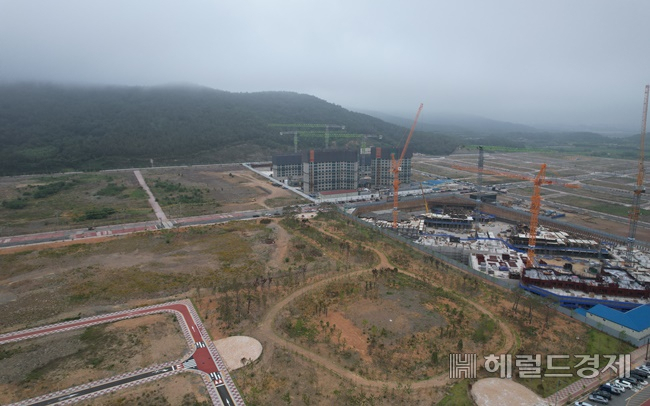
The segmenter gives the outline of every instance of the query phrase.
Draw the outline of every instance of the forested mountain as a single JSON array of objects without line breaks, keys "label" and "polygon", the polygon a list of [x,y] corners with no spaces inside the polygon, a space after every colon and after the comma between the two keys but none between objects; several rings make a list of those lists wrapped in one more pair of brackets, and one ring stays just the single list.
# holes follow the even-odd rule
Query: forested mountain
[{"label": "forested mountain", "polygon": [[[268,125],[279,123],[320,123],[345,125],[347,133],[382,134],[383,140],[370,140],[374,145],[397,146],[409,130],[364,114],[356,113],[309,95],[285,92],[234,93],[194,86],[136,87],[86,87],[43,84],[9,84],[0,86],[0,175],[149,166],[151,158],[158,165],[239,162],[249,160],[268,160],[273,153],[293,151],[293,136],[279,135],[280,129]],[[414,151],[436,155],[451,153],[461,142],[442,134],[416,132],[411,143]],[[300,147],[323,147],[323,138],[305,138],[299,141]],[[341,139],[336,141],[339,146],[357,144],[359,140]]]}]

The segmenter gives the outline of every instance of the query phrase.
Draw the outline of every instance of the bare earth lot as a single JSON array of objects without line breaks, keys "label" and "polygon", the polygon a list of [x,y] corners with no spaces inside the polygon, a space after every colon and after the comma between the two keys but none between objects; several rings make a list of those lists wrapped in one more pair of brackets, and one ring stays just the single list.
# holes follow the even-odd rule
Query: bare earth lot
[{"label": "bare earth lot", "polygon": [[[152,169],[143,171],[143,175],[169,218],[173,218],[218,213],[225,213],[234,211],[267,209],[306,202],[302,198],[298,198],[287,190],[274,186],[268,181],[243,167],[234,165],[224,167],[220,166],[210,167],[187,167],[171,169]],[[161,187],[156,187],[156,182],[179,185],[185,190],[166,190]],[[193,192],[195,196],[200,193],[201,198],[189,199],[182,199],[182,195],[189,196]]]},{"label": "bare earth lot", "polygon": [[74,330],[32,339],[1,345],[0,350],[0,403],[8,403],[37,396],[62,389],[136,370],[150,365],[178,359],[189,352],[183,335],[173,316],[166,314],[156,314],[78,330]]},{"label": "bare earth lot", "polygon": [[[0,237],[56,230],[94,227],[106,225],[147,221],[156,219],[144,193],[131,170],[63,175],[0,177]],[[268,181],[239,165],[211,165],[168,169],[141,169],[144,178],[169,218],[175,218],[247,210],[276,208],[306,202],[288,191],[271,185]]]},{"label": "bare earth lot", "polygon": [[[518,174],[534,178],[543,163],[547,164],[546,177],[552,179],[559,179],[563,182],[583,184],[583,188],[573,189],[552,185],[542,187],[542,210],[551,209],[566,213],[567,217],[561,220],[627,238],[629,226],[628,219],[637,172],[637,162],[627,160],[595,157],[534,153],[486,153],[484,166],[486,170]],[[419,157],[414,160],[414,168],[442,177],[451,177],[475,183],[477,179],[476,171],[478,156],[476,151],[464,151],[445,157],[434,158],[428,157]],[[507,195],[498,195],[497,200],[501,203],[511,201],[513,197],[520,197],[524,199],[523,209],[529,208],[532,184],[515,178],[486,174],[482,177],[484,185],[503,183],[512,184]],[[650,222],[650,203],[647,197],[642,195],[640,222]],[[637,229],[636,240],[650,242],[650,228],[639,226]],[[452,164],[473,169],[471,171],[453,169]],[[617,220],[606,218],[600,214],[619,216]],[[601,189],[593,190],[588,187],[596,186]],[[563,206],[553,206],[552,203],[559,203]]]}]

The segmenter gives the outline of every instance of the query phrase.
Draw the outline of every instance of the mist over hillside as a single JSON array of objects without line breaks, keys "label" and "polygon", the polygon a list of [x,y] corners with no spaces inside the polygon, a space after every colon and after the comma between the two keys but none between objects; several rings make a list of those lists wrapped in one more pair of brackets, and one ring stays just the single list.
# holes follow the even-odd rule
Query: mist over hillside
[{"label": "mist over hillside", "polygon": [[[293,136],[279,134],[281,128],[268,126],[281,123],[345,124],[347,133],[382,134],[383,140],[373,140],[376,145],[397,146],[408,129],[367,115],[353,112],[310,95],[286,92],[232,93],[203,87],[182,85],[154,87],[109,87],[63,86],[48,84],[13,84],[0,86],[0,141],[4,147],[0,150],[0,174],[43,173],[71,170],[93,170],[150,165],[150,158],[158,165],[237,162],[269,159],[273,153],[293,151]],[[447,135],[419,132],[411,144],[420,152],[432,154],[449,154],[459,143]],[[298,142],[301,148],[324,148],[324,139],[304,137]],[[360,139],[339,139],[332,142],[333,146],[358,146]]]},{"label": "mist over hillside", "polygon": [[[424,131],[445,133],[450,135],[471,136],[481,136],[516,132],[519,133],[525,132],[530,133],[541,131],[533,127],[521,124],[499,121],[477,116],[460,114],[447,114],[432,112],[427,112],[418,123],[418,128]],[[409,119],[376,111],[371,111],[359,110],[359,112],[375,117],[387,122],[403,126],[410,126]]]},{"label": "mist over hillside", "polygon": [[[382,139],[368,139],[368,145],[395,147],[402,145],[414,118],[383,116],[379,118],[351,111],[311,95],[285,92],[232,93],[199,86],[181,85],[150,87],[83,86],[24,83],[0,85],[0,175],[47,173],[78,170],[82,171],[149,166],[152,159],[155,165],[169,165],[235,162],[269,160],[273,154],[293,152],[293,135],[279,135],[283,129],[271,125],[288,123],[345,125],[348,133],[383,135]],[[435,122],[419,122],[411,142],[412,151],[432,155],[447,155],[462,145],[473,144],[492,145],[513,148],[554,148],[559,151],[571,149],[589,154],[633,158],[637,156],[638,136],[615,139],[592,133],[570,133],[542,132],[527,126],[479,118],[461,117],[457,121],[441,118]],[[325,147],[323,136],[299,137],[299,149]],[[330,139],[330,147],[359,148],[361,138]]]}]

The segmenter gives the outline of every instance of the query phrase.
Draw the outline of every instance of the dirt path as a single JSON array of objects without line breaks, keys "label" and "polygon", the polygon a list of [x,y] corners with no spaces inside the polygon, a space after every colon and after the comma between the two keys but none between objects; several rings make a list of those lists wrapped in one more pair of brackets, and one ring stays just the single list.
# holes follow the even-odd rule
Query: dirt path
[{"label": "dirt path", "polygon": [[237,174],[243,178],[246,178],[251,184],[267,193],[267,196],[261,197],[255,202],[267,209],[273,209],[266,204],[266,200],[276,198],[285,197],[287,196],[287,192],[280,188],[274,187],[270,185],[268,181],[264,181],[257,178],[254,174],[248,171]]},{"label": "dirt path", "polygon": [[268,262],[268,266],[272,268],[279,269],[287,255],[289,241],[290,237],[286,230],[278,224],[278,220],[276,218],[269,226],[275,233],[276,238],[275,243],[276,249],[273,256]]},{"label": "dirt path", "polygon": [[[302,287],[271,307],[261,322],[253,335],[258,337],[261,342],[270,341],[277,345],[282,346],[320,365],[336,375],[357,385],[362,385],[377,388],[398,388],[398,383],[390,381],[383,381],[369,380],[340,366],[331,360],[314,353],[303,347],[276,335],[273,329],[274,322],[281,310],[291,302],[301,296],[313,290],[323,287],[334,280],[362,274],[370,270],[361,270],[335,276],[317,282],[308,286]],[[504,353],[513,348],[515,341],[514,334],[511,329],[499,320],[494,314],[474,303],[469,302],[476,309],[498,321],[500,327],[505,335],[505,342],[502,350]],[[411,389],[417,389],[446,386],[450,380],[447,374],[443,373],[429,379],[411,383]],[[380,267],[393,267],[383,252],[372,247],[364,246],[366,248],[374,251],[380,258]],[[339,237],[323,230],[319,229],[323,233],[339,240]],[[420,277],[408,272],[399,271],[414,278]]]}]

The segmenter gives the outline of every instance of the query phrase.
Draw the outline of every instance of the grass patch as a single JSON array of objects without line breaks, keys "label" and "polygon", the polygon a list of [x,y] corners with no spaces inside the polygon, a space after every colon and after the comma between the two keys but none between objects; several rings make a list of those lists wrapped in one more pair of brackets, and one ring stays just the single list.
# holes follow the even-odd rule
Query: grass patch
[{"label": "grass patch", "polygon": [[[88,278],[71,286],[68,297],[71,303],[83,303],[93,299],[93,301],[102,300],[116,301],[134,297],[149,296],[153,294],[172,294],[188,288],[191,284],[192,275],[182,274],[166,274],[149,271],[145,271],[135,268],[128,268],[106,271],[103,275],[95,272],[84,275]],[[125,279],[129,283],[124,283]]]},{"label": "grass patch", "polygon": [[473,406],[474,404],[470,397],[469,392],[469,380],[465,379],[452,386],[450,390],[446,396],[438,403],[438,406]]},{"label": "grass patch", "polygon": [[123,185],[117,185],[113,182],[109,182],[106,187],[103,188],[99,190],[96,194],[100,196],[117,196],[127,189],[127,187]]},{"label": "grass patch", "polygon": [[[572,355],[566,360],[557,359],[553,361],[553,366],[568,366],[571,368],[567,371],[559,371],[559,373],[571,373],[572,377],[560,378],[521,379],[517,381],[543,397],[547,397],[576,381],[582,379],[577,372],[580,369],[592,366],[585,364],[576,369],[577,364],[583,361],[583,358]],[[599,368],[604,367],[609,362],[609,358],[604,355],[615,355],[631,353],[635,348],[627,343],[597,330],[590,328],[587,332],[586,337],[585,348],[582,354],[599,355]],[[542,360],[543,369],[546,364],[546,360],[543,355]]]},{"label": "grass patch", "polygon": [[[614,215],[621,217],[628,217],[630,208],[622,205],[608,203],[591,199],[587,197],[569,196],[561,196],[563,197],[554,198],[553,201],[599,212],[607,214]],[[650,216],[650,210],[640,209],[640,217],[645,217]],[[630,194],[630,204],[632,199]]]},{"label": "grass patch", "polygon": [[153,216],[146,194],[140,187],[132,173],[125,172],[108,175],[91,173],[21,178],[11,179],[0,186],[0,195],[2,199],[0,206],[0,232],[3,236],[32,233],[34,230],[47,231],[88,226],[94,226],[151,220]]}]

